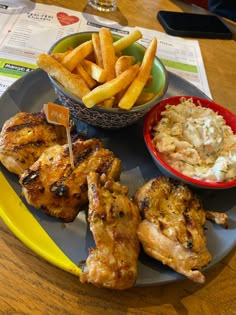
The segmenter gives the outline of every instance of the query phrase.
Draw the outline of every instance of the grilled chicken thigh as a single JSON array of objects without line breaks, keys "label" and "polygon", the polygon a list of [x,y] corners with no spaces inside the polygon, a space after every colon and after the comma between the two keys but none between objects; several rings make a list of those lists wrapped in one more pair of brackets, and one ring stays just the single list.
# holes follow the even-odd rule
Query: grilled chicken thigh
[{"label": "grilled chicken thigh", "polygon": [[88,202],[87,183],[87,176],[90,171],[95,171],[101,174],[105,173],[108,178],[119,179],[121,168],[121,163],[119,159],[114,156],[114,153],[107,149],[103,148],[103,143],[97,139],[92,139],[84,141],[80,139],[73,143],[74,169],[72,169],[70,161],[68,145],[56,145],[45,150],[36,162],[25,171],[20,178],[20,183],[22,186],[22,193],[28,203],[36,208],[42,208],[47,214],[61,219],[66,222],[70,222],[74,220],[80,209]]},{"label": "grilled chicken thigh", "polygon": [[26,169],[37,160],[42,153],[46,148],[56,144],[62,144],[66,143],[66,135],[64,131],[64,127],[53,125],[48,123],[43,112],[33,113],[19,112],[4,123],[0,136],[0,160],[5,167],[10,171],[19,175],[20,176],[23,172]]},{"label": "grilled chicken thigh", "polygon": [[86,262],[86,267],[80,278],[82,283],[88,282],[93,284],[98,287],[103,287],[122,290],[133,286],[136,280],[139,249],[139,243],[137,235],[137,228],[140,221],[140,216],[138,208],[127,196],[128,188],[112,180],[107,180],[95,172],[91,172],[88,176],[88,184],[89,212],[88,219],[90,223],[90,227],[97,247],[91,250]]},{"label": "grilled chicken thigh", "polygon": [[202,207],[199,200],[191,191],[188,187],[175,181],[165,177],[152,179],[138,189],[135,195],[134,200],[140,209],[143,219],[138,228],[138,236],[145,252],[150,256],[158,260],[194,281],[202,284],[206,280],[200,270],[201,268],[209,263],[211,259],[211,255],[206,246],[206,239],[204,233],[204,225],[206,221],[206,213]]}]

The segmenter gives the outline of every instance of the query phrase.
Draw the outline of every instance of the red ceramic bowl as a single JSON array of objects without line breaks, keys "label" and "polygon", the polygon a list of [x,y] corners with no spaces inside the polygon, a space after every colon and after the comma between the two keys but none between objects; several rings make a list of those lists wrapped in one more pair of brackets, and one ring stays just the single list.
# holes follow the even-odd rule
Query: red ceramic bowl
[{"label": "red ceramic bowl", "polygon": [[198,105],[197,101],[200,101],[202,107],[209,108],[216,112],[220,115],[224,117],[226,124],[230,126],[234,133],[236,134],[236,115],[235,115],[226,109],[210,100],[204,99],[198,97],[190,96],[175,96],[163,100],[154,106],[148,113],[145,118],[144,123],[144,139],[148,150],[152,157],[154,162],[156,165],[164,175],[174,178],[194,187],[209,189],[224,189],[229,188],[236,187],[236,179],[231,181],[223,182],[208,182],[195,179],[184,175],[170,166],[169,164],[165,162],[158,152],[154,146],[152,142],[152,132],[153,128],[156,124],[161,118],[161,112],[164,111],[167,104],[172,105],[178,105],[183,97],[187,99],[192,98],[194,103]]}]

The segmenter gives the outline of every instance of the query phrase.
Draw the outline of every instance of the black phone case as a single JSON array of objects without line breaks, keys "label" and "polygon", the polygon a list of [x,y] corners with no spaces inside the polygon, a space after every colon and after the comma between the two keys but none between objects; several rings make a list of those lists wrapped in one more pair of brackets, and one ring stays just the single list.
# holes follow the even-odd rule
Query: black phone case
[{"label": "black phone case", "polygon": [[199,14],[191,13],[187,13],[167,11],[159,11],[157,15],[158,20],[168,34],[175,36],[185,37],[200,38],[205,38],[231,39],[233,35],[229,28],[216,16],[212,15]]}]

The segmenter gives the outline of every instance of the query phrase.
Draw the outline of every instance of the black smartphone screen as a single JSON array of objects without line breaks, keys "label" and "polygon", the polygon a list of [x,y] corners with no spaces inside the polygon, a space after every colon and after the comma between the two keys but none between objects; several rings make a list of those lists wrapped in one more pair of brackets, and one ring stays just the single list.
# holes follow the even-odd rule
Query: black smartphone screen
[{"label": "black smartphone screen", "polygon": [[168,11],[158,11],[157,17],[159,21],[167,33],[171,35],[178,36],[189,37],[210,38],[214,38],[231,39],[233,34],[229,29],[218,17],[214,15],[176,12]]}]

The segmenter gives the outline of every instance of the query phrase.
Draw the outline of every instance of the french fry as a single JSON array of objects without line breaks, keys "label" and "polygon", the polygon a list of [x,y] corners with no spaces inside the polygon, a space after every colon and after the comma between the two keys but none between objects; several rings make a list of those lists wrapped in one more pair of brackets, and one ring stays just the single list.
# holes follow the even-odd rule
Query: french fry
[{"label": "french fry", "polygon": [[129,110],[135,103],[142,91],[150,75],[155,56],[157,47],[157,40],[158,39],[154,38],[153,39],[148,46],[145,52],[143,60],[138,73],[136,77],[133,81],[129,86],[127,90],[119,102],[118,105],[119,108]]},{"label": "french fry", "polygon": [[96,64],[88,60],[84,59],[81,63],[84,68],[93,79],[100,83],[101,83],[105,82],[106,78],[106,74],[105,70],[100,67]]},{"label": "french fry", "polygon": [[144,104],[148,102],[153,99],[153,98],[155,95],[154,93],[148,92],[142,92],[139,96],[134,105],[136,106]]},{"label": "french fry", "polygon": [[142,38],[142,33],[138,30],[134,30],[126,36],[125,36],[113,43],[114,49],[115,49],[115,53],[118,54],[118,53],[126,48],[141,38]]},{"label": "french fry", "polygon": [[150,75],[145,85],[145,88],[150,86],[150,85],[152,82],[153,78],[151,74]]},{"label": "french fry", "polygon": [[93,33],[92,36],[92,40],[93,46],[95,57],[96,63],[99,67],[103,68],[102,52],[101,51],[100,41],[99,34],[97,33]]},{"label": "french fry", "polygon": [[90,92],[83,97],[82,100],[86,107],[90,108],[97,104],[98,104],[107,99],[110,99],[120,91],[128,86],[133,80],[137,74],[139,67],[136,63],[135,65],[134,65],[130,68],[122,73],[117,77],[95,88]]},{"label": "french fry", "polygon": [[78,64],[75,69],[74,72],[75,73],[80,75],[83,79],[87,85],[90,89],[94,88],[97,84],[97,81],[92,78],[89,74],[84,68],[81,64]]},{"label": "french fry", "polygon": [[[135,57],[133,56],[122,56],[118,58],[115,65],[115,70],[116,76],[120,75],[120,74],[128,69],[133,65],[135,61]],[[115,104],[118,105],[118,103],[124,94],[127,88],[124,89],[123,89],[118,93],[116,94],[115,99]]]},{"label": "french fry", "polygon": [[135,62],[135,57],[133,56],[122,56],[118,58],[115,64],[115,70],[116,76],[117,76],[123,72],[131,67]]},{"label": "french fry", "polygon": [[99,31],[99,35],[101,51],[102,55],[103,68],[106,72],[106,81],[109,81],[115,78],[115,65],[116,59],[115,52],[113,44],[113,40],[112,36],[111,31],[107,28],[102,27]]},{"label": "french fry", "polygon": [[104,103],[104,107],[108,108],[112,108],[115,100],[115,97],[112,97],[112,98],[104,100],[103,103]]},{"label": "french fry", "polygon": [[116,97],[112,97],[112,98],[107,99],[102,102],[96,105],[107,108],[112,108],[114,104],[115,98]]},{"label": "french fry", "polygon": [[134,106],[140,105],[149,101],[154,97],[154,94],[145,92],[145,88],[152,82],[152,78],[151,71],[155,56],[157,45],[157,40],[153,39],[145,51],[142,63],[136,61],[134,56],[122,55],[122,51],[130,45],[142,37],[142,33],[137,29],[121,39],[113,43],[113,39],[110,29],[103,27],[97,33],[93,33],[91,40],[85,42],[77,47],[62,53],[42,54],[38,55],[37,65],[45,71],[71,93],[82,99],[86,107],[90,108],[96,105],[108,108],[117,107],[128,110]]},{"label": "french fry", "polygon": [[60,53],[53,53],[49,55],[59,62],[62,62],[63,58],[68,54],[69,54],[71,50],[67,50],[66,52]]},{"label": "french fry", "polygon": [[72,72],[79,63],[90,54],[93,52],[93,48],[92,39],[81,44],[72,50],[71,51],[71,52],[64,57],[62,61],[62,65],[70,71]]},{"label": "french fry", "polygon": [[75,74],[73,74],[68,70],[61,64],[53,58],[45,53],[40,53],[37,59],[37,65],[42,69],[45,71],[52,77],[60,83],[70,92],[76,96],[80,98],[82,98],[82,97],[90,92],[90,90],[82,78]]}]

